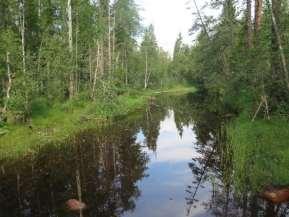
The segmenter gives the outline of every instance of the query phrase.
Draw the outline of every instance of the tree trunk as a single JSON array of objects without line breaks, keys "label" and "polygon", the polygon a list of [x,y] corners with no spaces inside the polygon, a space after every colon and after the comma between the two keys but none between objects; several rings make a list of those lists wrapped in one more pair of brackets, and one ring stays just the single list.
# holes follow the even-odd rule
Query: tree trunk
[{"label": "tree trunk", "polygon": [[112,60],[111,55],[111,14],[110,5],[108,5],[108,18],[107,16],[108,22],[108,74],[110,78],[111,76],[111,65],[112,63],[111,58]]},{"label": "tree trunk", "polygon": [[258,32],[260,29],[262,18],[263,1],[264,0],[255,0],[255,23],[254,21],[255,28],[255,32]]},{"label": "tree trunk", "polygon": [[10,98],[10,93],[12,86],[12,80],[10,64],[10,54],[11,53],[7,52],[6,57],[7,73],[7,80],[8,78],[6,93],[6,98],[4,106],[3,111],[4,116],[6,116],[6,113],[8,109],[8,105]]},{"label": "tree trunk", "polygon": [[[71,0],[68,0],[67,3],[67,19],[68,33],[69,51],[72,60],[73,56],[73,46],[72,25],[72,9]],[[69,98],[72,98],[74,94],[74,75],[73,71],[71,71],[69,77]]]},{"label": "tree trunk", "polygon": [[112,70],[113,75],[115,71],[116,70],[115,67],[116,62],[115,57],[115,52],[116,34],[115,36],[116,20],[115,13],[114,11],[113,22],[113,27],[112,42],[112,67],[113,65]]},{"label": "tree trunk", "polygon": [[[273,22],[273,16],[271,15],[272,16],[272,20],[271,46],[271,62],[272,78],[272,82],[276,84],[279,83],[281,75],[282,69],[280,59],[279,50],[275,29]],[[272,2],[271,9],[273,14],[275,15],[274,18],[275,21],[277,26],[279,26],[280,22],[279,21],[280,7],[279,0],[272,0]],[[277,14],[277,18],[276,16]]]},{"label": "tree trunk", "polygon": [[252,19],[251,21],[252,13],[251,14],[252,6],[252,2],[251,0],[247,0],[246,18],[246,32],[247,30],[246,40],[247,48],[252,48],[253,43],[252,42]]},{"label": "tree trunk", "polygon": [[21,41],[22,59],[22,65],[23,75],[24,81],[23,79],[23,84],[25,88],[25,94],[24,111],[24,121],[26,121],[28,116],[29,111],[28,106],[28,90],[26,86],[27,85],[26,78],[27,80],[26,69],[26,51],[25,46],[26,48],[25,33],[25,0],[22,1],[21,14],[22,14],[21,19]]},{"label": "tree trunk", "polygon": [[288,90],[289,88],[289,74],[287,66],[287,63],[283,47],[282,42],[282,41],[279,29],[277,22],[275,13],[274,8],[274,2],[276,1],[272,1],[272,7],[271,11],[272,19],[273,28],[275,33],[277,43],[280,54],[281,60],[282,65],[285,76],[285,80]]},{"label": "tree trunk", "polygon": [[127,58],[128,60],[127,55],[127,51],[125,48],[124,55],[124,64],[125,78],[125,85],[128,86],[128,67]]},{"label": "tree trunk", "polygon": [[88,49],[89,55],[89,80],[90,84],[89,82],[90,85],[89,85],[91,88],[91,85],[93,82],[92,67],[92,54],[91,47],[89,44],[89,51]]},{"label": "tree trunk", "polygon": [[95,96],[96,85],[97,77],[97,75],[100,70],[99,71],[100,67],[100,62],[102,57],[99,55],[101,55],[99,42],[97,42],[97,50],[96,63],[96,67],[94,73],[93,81],[92,90],[92,94],[91,96],[93,100]]},{"label": "tree trunk", "polygon": [[21,25],[21,42],[22,56],[22,60],[23,74],[25,77],[26,73],[26,61],[25,44],[25,0],[23,0],[22,4],[22,8],[21,12],[22,14],[21,18],[22,16],[21,22],[22,20]]},{"label": "tree trunk", "polygon": [[147,89],[148,85],[148,79],[147,81],[148,75],[148,55],[146,50],[145,55],[145,75],[144,84],[144,88]]},{"label": "tree trunk", "polygon": [[77,94],[79,91],[79,78],[78,61],[78,43],[79,27],[79,22],[78,11],[76,8],[76,20],[75,24],[76,22],[75,33],[75,71],[76,69],[75,73],[74,84],[75,82],[74,87],[74,94]]},{"label": "tree trunk", "polygon": [[198,16],[201,22],[201,24],[203,28],[203,30],[209,39],[210,39],[209,33],[207,29],[207,27],[204,21],[198,6],[196,0],[193,0],[195,7],[197,11]]}]

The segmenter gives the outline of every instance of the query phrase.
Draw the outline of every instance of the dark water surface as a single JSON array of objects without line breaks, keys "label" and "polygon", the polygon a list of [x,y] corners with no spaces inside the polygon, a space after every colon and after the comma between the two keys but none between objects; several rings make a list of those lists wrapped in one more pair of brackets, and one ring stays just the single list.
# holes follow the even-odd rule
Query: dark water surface
[{"label": "dark water surface", "polygon": [[[68,217],[72,216],[103,217],[189,217],[222,216],[226,217],[250,216],[254,217],[261,216],[286,216],[287,209],[281,206],[277,208],[259,199],[254,192],[243,192],[237,195],[234,191],[232,176],[232,154],[229,146],[226,142],[225,121],[218,115],[198,106],[192,95],[176,96],[163,95],[158,99],[151,99],[148,106],[127,117],[116,120],[108,126],[99,127],[85,130],[60,143],[44,145],[38,148],[30,155],[14,161],[1,160],[0,183],[0,217]],[[65,206],[66,201],[73,198],[82,200],[88,205],[88,209],[82,213],[74,213],[68,212]]]}]

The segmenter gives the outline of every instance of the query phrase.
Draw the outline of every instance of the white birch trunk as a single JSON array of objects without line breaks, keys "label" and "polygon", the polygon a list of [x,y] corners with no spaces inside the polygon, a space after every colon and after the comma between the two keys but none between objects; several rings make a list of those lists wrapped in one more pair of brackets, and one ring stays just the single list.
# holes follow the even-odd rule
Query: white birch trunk
[{"label": "white birch trunk", "polygon": [[78,62],[78,41],[79,27],[78,14],[78,10],[76,10],[76,20],[75,37],[75,70],[76,68],[74,83],[75,81],[75,88],[74,88],[76,93],[80,92],[79,91],[79,79]]},{"label": "white birch trunk", "polygon": [[148,85],[148,55],[146,50],[145,55],[145,75],[144,84],[144,88],[147,89]]},{"label": "white birch trunk", "polygon": [[96,85],[97,77],[98,71],[99,73],[100,63],[101,58],[100,53],[100,46],[98,41],[97,44],[97,52],[96,63],[96,67],[94,72],[93,83],[92,92],[92,96],[93,100],[95,96]]},{"label": "white birch trunk", "polygon": [[21,22],[22,20],[21,25],[21,43],[22,47],[21,45],[22,51],[22,64],[24,77],[26,74],[26,61],[25,44],[25,0],[23,0],[21,11],[22,15],[21,18],[22,16]]},{"label": "white birch trunk", "polygon": [[8,105],[10,98],[10,93],[12,86],[12,80],[10,64],[10,54],[11,53],[7,52],[6,57],[7,73],[7,80],[8,78],[6,93],[6,98],[3,110],[4,115],[5,115],[8,109]]},{"label": "white birch trunk", "polygon": [[115,63],[116,65],[115,61],[116,63],[115,58],[115,45],[116,37],[115,33],[116,23],[115,11],[114,13],[113,20],[113,27],[112,42],[112,72],[114,75],[115,69]]},{"label": "white birch trunk", "polygon": [[26,82],[27,77],[26,76],[26,58],[25,41],[25,0],[23,0],[22,5],[20,7],[22,16],[21,17],[21,41],[22,59],[22,66],[24,81],[23,79],[23,84],[25,88],[25,100],[24,104],[25,114],[24,118],[26,122],[26,120],[28,112],[28,90],[26,87],[27,83]]},{"label": "white birch trunk", "polygon": [[93,85],[91,85],[93,81],[92,78],[92,56],[91,51],[91,47],[89,44],[89,75],[90,87]]},{"label": "white birch trunk", "polygon": [[108,73],[110,77],[111,75],[111,14],[110,5],[108,2]]},{"label": "white birch trunk", "polygon": [[[72,23],[72,8],[71,1],[73,0],[68,0],[67,3],[67,19],[68,33],[69,51],[72,59],[73,57],[73,46]],[[74,94],[74,79],[73,72],[70,72],[69,79],[69,97],[72,98]]]}]

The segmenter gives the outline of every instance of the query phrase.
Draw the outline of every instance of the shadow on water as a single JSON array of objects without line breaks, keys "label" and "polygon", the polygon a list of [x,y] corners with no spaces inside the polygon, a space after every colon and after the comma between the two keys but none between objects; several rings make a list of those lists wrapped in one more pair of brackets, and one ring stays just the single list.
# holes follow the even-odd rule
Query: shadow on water
[{"label": "shadow on water", "polygon": [[[251,192],[235,192],[233,184],[232,150],[230,145],[227,141],[226,130],[227,120],[218,112],[209,111],[208,107],[201,105],[195,95],[190,94],[182,96],[172,96],[164,95],[156,99],[152,98],[146,107],[136,114],[117,120],[113,124],[83,131],[60,143],[43,145],[37,149],[35,153],[14,161],[2,161],[0,175],[0,217],[63,217],[74,216],[117,217],[121,216],[128,217],[173,217],[192,216],[196,217],[211,216],[241,216],[285,217],[287,213],[286,206],[273,206],[257,197],[257,193]],[[88,209],[77,213],[68,212],[64,203],[70,199],[76,199],[87,204]]]}]

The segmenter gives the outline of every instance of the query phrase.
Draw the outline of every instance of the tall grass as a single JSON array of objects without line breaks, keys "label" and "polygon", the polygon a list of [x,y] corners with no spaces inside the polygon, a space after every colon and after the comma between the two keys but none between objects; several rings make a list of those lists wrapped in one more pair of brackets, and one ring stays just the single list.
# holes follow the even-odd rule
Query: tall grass
[{"label": "tall grass", "polygon": [[234,124],[229,127],[229,134],[233,149],[234,161],[234,180],[237,187],[240,191],[242,191],[249,186],[256,191],[261,190],[264,186],[273,184],[274,185],[289,185],[289,127],[287,119],[280,117],[273,117],[271,121],[265,120],[259,120],[252,122],[244,118],[240,118],[235,121]]}]

